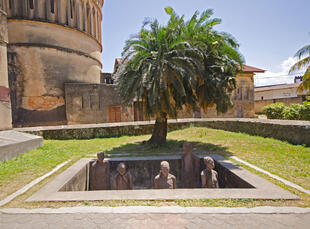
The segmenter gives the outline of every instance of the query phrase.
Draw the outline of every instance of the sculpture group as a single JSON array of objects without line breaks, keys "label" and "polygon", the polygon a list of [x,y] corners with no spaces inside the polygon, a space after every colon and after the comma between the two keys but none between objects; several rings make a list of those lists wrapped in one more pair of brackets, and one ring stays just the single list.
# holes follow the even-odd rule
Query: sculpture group
[{"label": "sculpture group", "polygon": [[[191,143],[185,142],[183,145],[184,154],[182,156],[182,162],[181,179],[183,188],[219,188],[218,175],[214,168],[214,160],[210,157],[204,157],[205,169],[200,172],[200,159],[192,152],[193,148]],[[97,160],[92,164],[90,169],[91,173],[91,179],[90,186],[91,190],[107,190],[111,189],[110,184],[110,166],[108,161],[104,160],[104,152],[97,152]],[[160,170],[158,174],[154,179],[154,189],[174,189],[177,187],[176,182],[176,177],[170,173],[170,164],[166,161],[162,161],[160,164]],[[113,179],[113,189],[118,190],[133,190],[133,178],[130,172],[126,170],[126,166],[124,163],[120,163],[117,168],[117,173]]]}]

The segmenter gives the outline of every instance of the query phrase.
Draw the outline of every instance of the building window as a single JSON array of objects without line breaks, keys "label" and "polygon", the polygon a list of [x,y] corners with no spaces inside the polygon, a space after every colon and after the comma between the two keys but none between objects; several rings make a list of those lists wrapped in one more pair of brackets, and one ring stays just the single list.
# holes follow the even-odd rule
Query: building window
[{"label": "building window", "polygon": [[9,0],[9,9],[12,9],[12,0]]},{"label": "building window", "polygon": [[73,18],[73,7],[72,0],[70,0],[70,14],[72,20]]},{"label": "building window", "polygon": [[261,96],[261,100],[264,100],[264,98],[265,97]]},{"label": "building window", "polygon": [[55,13],[55,7],[54,0],[50,0],[50,2],[51,6],[50,4],[51,9],[51,13]]},{"label": "building window", "polygon": [[33,0],[29,0],[29,7],[30,9],[34,9],[34,4]]}]

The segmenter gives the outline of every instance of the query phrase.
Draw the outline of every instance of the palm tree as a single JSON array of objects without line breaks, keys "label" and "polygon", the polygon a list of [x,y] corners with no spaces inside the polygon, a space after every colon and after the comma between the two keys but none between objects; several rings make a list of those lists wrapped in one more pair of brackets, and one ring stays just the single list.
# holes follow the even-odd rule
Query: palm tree
[{"label": "palm tree", "polygon": [[297,52],[295,55],[296,58],[297,56],[298,62],[291,67],[290,72],[291,73],[307,68],[303,76],[302,83],[299,85],[298,90],[298,91],[302,92],[308,89],[310,89],[310,45],[307,45],[305,46],[299,50]]},{"label": "palm tree", "polygon": [[218,111],[226,111],[231,104],[231,100],[229,94],[234,88],[235,83],[234,79],[238,70],[238,64],[242,64],[242,58],[236,49],[238,45],[228,34],[220,33],[213,30],[213,26],[219,23],[220,19],[210,19],[213,10],[204,11],[199,18],[197,11],[189,21],[185,22],[183,16],[179,17],[169,6],[165,11],[171,16],[167,26],[160,26],[157,20],[146,21],[139,33],[127,41],[122,54],[123,59],[114,77],[121,97],[125,103],[130,104],[135,100],[141,103],[146,116],[155,118],[155,124],[151,138],[148,142],[154,144],[162,144],[166,142],[167,128],[167,118],[177,118],[177,112],[185,107],[188,110],[193,111],[198,105],[205,109],[216,103]]}]

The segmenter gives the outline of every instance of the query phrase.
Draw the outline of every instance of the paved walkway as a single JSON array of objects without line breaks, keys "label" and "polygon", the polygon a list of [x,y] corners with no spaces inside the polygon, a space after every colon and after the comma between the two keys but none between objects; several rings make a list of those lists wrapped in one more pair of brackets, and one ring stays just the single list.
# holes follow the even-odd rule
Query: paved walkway
[{"label": "paved walkway", "polygon": [[94,228],[133,228],[137,229],[142,228],[157,228],[161,229],[178,228],[209,228],[265,228],[287,228],[306,229],[310,227],[310,213],[302,214],[187,214],[106,214],[90,213],[86,214],[81,213],[71,214],[6,214],[0,213],[0,228],[5,229],[22,228],[20,229],[53,228],[85,228],[89,229]]},{"label": "paved walkway", "polygon": [[142,207],[81,207],[53,209],[35,209],[31,210],[21,209],[0,209],[0,229],[6,229],[19,228],[23,229],[66,228],[85,228],[89,229],[94,228],[135,228],[133,229],[145,228],[149,229],[156,228],[162,229],[177,228],[248,228],[252,229],[257,228],[289,228],[306,229],[310,228],[310,208],[263,207],[251,208],[193,208],[171,207]]}]

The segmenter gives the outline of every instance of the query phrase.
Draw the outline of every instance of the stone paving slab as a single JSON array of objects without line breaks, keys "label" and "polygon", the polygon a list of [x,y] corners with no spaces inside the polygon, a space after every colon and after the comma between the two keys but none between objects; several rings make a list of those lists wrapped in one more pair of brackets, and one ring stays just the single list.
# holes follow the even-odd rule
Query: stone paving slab
[{"label": "stone paving slab", "polygon": [[94,213],[107,214],[306,214],[310,213],[310,208],[290,207],[281,207],[263,206],[251,208],[241,207],[194,207],[168,206],[163,206],[159,207],[153,206],[132,206],[110,207],[86,206],[81,206],[79,207],[72,207],[50,208],[25,209],[23,208],[6,208],[0,209],[0,214],[56,214]]},{"label": "stone paving slab", "polygon": [[132,214],[95,214],[93,213],[85,214],[80,213],[74,214],[6,214],[0,213],[0,229],[6,229],[19,228],[23,229],[50,228],[109,228],[135,228],[133,229],[145,228],[149,229],[154,228],[162,229],[179,228],[193,229],[196,228],[251,228],[286,228],[305,229],[309,228],[310,222],[310,213],[302,214],[216,214]]},{"label": "stone paving slab", "polygon": [[0,161],[6,161],[18,156],[20,154],[25,153],[32,149],[36,148],[40,146],[43,146],[43,138],[39,136],[34,135],[20,132],[12,130],[7,130],[9,131],[0,131]]}]

